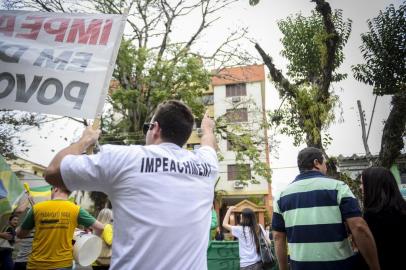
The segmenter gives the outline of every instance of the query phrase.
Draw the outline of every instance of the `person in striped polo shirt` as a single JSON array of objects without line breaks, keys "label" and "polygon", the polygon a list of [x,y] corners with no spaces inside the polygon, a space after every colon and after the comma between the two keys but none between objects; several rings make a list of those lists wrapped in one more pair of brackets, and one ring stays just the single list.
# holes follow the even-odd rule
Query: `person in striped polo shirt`
[{"label": "person in striped polo shirt", "polygon": [[344,182],[326,177],[327,169],[325,159],[321,150],[313,147],[307,147],[299,152],[297,161],[300,173],[296,178],[279,196],[275,198],[272,222],[276,253],[281,270],[288,270],[288,264],[286,242],[288,243],[290,258],[290,266],[292,270],[310,269],[314,270],[355,269],[356,260],[348,236],[347,225],[360,252],[371,269],[379,269],[379,265],[375,241],[366,223],[362,217],[358,202],[349,188]]}]

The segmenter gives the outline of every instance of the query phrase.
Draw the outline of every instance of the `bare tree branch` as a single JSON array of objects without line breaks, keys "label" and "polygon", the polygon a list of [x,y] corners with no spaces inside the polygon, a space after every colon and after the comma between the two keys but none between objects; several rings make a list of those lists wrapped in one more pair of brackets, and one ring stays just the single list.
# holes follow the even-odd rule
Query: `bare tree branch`
[{"label": "bare tree branch", "polygon": [[[255,47],[261,56],[265,64],[268,68],[270,72],[270,74],[273,80],[278,86],[284,90],[284,92],[283,96],[286,95],[294,99],[297,95],[295,88],[289,81],[289,80],[285,78],[281,71],[277,69],[273,62],[272,58],[266,54],[264,50],[262,49],[258,43],[255,46]],[[281,90],[279,93],[282,94]]]}]

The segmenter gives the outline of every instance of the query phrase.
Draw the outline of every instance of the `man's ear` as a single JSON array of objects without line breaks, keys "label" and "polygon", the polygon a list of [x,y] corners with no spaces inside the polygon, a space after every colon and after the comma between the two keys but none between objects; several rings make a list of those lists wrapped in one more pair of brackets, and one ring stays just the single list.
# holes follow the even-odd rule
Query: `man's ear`
[{"label": "man's ear", "polygon": [[317,169],[319,169],[319,167],[321,164],[318,159],[314,159],[313,162],[313,167]]},{"label": "man's ear", "polygon": [[160,136],[161,129],[159,123],[157,122],[156,121],[152,130],[154,136]]}]

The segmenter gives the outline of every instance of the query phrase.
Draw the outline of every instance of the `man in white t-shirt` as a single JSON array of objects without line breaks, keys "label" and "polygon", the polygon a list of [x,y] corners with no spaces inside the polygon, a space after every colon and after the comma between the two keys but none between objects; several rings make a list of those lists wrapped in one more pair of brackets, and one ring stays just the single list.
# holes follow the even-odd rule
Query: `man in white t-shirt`
[{"label": "man in white t-shirt", "polygon": [[194,121],[193,115],[188,107],[179,101],[168,101],[160,104],[150,123],[145,125],[146,139],[146,146],[122,146],[104,145],[98,154],[89,156],[81,154],[98,140],[100,132],[87,128],[78,142],[60,151],[53,159],[46,171],[46,180],[54,186],[64,185],[70,190],[85,190],[100,191],[108,194],[114,210],[114,229],[113,252],[110,270],[126,270],[191,269],[196,270],[207,269],[207,261],[206,257],[211,217],[211,207],[213,199],[215,181],[218,171],[218,162],[215,150],[216,142],[213,132],[214,122],[205,114],[201,126],[203,133],[201,140],[202,147],[194,151],[189,151],[182,148],[191,133]]}]

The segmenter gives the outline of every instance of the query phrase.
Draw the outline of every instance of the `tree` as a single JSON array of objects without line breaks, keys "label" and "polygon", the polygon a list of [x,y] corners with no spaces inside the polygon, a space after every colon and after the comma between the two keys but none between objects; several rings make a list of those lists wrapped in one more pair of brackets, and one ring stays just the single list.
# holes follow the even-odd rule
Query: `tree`
[{"label": "tree", "polygon": [[336,71],[343,61],[344,57],[343,50],[351,31],[351,20],[343,21],[341,10],[337,10],[333,13],[329,4],[322,0],[315,0],[317,13],[313,10],[311,16],[307,17],[297,14],[279,22],[278,26],[284,36],[281,40],[284,48],[281,54],[289,60],[287,78],[275,65],[271,57],[265,53],[258,43],[255,46],[269,70],[272,79],[279,92],[280,96],[284,103],[281,108],[271,113],[271,124],[282,125],[281,132],[286,135],[293,136],[295,145],[305,142],[308,146],[312,146],[323,149],[323,144],[328,143],[330,139],[328,135],[322,136],[322,131],[325,131],[335,118],[334,108],[338,105],[339,100],[330,87],[332,83],[341,81],[347,74],[341,74]]},{"label": "tree", "polygon": [[[300,14],[295,15],[279,22],[278,25],[283,35],[282,42],[284,48],[281,54],[289,60],[286,77],[275,65],[271,57],[257,43],[255,46],[269,70],[272,79],[282,100],[281,107],[270,114],[270,124],[281,128],[281,133],[293,137],[296,147],[304,142],[308,146],[312,146],[322,149],[327,159],[328,174],[335,178],[340,179],[349,185],[354,194],[359,195],[359,185],[344,174],[337,172],[336,158],[329,158],[324,149],[331,141],[331,137],[325,131],[335,119],[334,109],[339,105],[339,99],[331,88],[331,84],[345,79],[347,75],[338,73],[337,70],[344,60],[343,49],[348,40],[351,31],[352,21],[348,19],[344,22],[341,10],[332,11],[329,3],[322,0],[311,0],[316,3],[316,7],[309,17],[305,17]],[[255,5],[260,0],[250,0],[250,4]]]},{"label": "tree", "polygon": [[[152,118],[154,112],[158,104],[165,100],[172,99],[182,100],[189,105],[196,116],[201,118],[203,113],[203,105],[199,99],[208,87],[210,80],[210,74],[205,69],[201,60],[195,56],[186,54],[181,56],[174,62],[171,60],[159,60],[159,63],[155,61],[157,56],[155,53],[143,48],[138,49],[127,40],[124,40],[117,60],[117,67],[113,76],[119,81],[119,85],[111,95],[111,103],[113,106],[113,114],[119,114],[121,117],[104,125],[104,129],[108,135],[116,140],[122,139],[124,143],[138,143],[142,142],[143,136],[141,132],[143,124]],[[109,116],[104,119],[114,119]],[[153,64],[151,68],[146,67]]]},{"label": "tree", "polygon": [[354,77],[358,80],[373,86],[373,93],[377,95],[392,95],[391,103],[392,107],[384,126],[381,142],[381,147],[378,160],[377,165],[390,168],[400,154],[404,146],[403,138],[405,134],[406,118],[406,43],[406,1],[397,10],[392,4],[384,11],[380,11],[379,15],[371,20],[367,20],[369,31],[361,35],[362,42],[361,51],[364,59],[366,63],[353,66]]},{"label": "tree", "polygon": [[6,158],[10,159],[14,159],[18,153],[26,151],[27,142],[19,137],[19,133],[23,131],[29,127],[39,127],[40,121],[44,118],[35,114],[6,110],[0,110],[0,155]]}]

